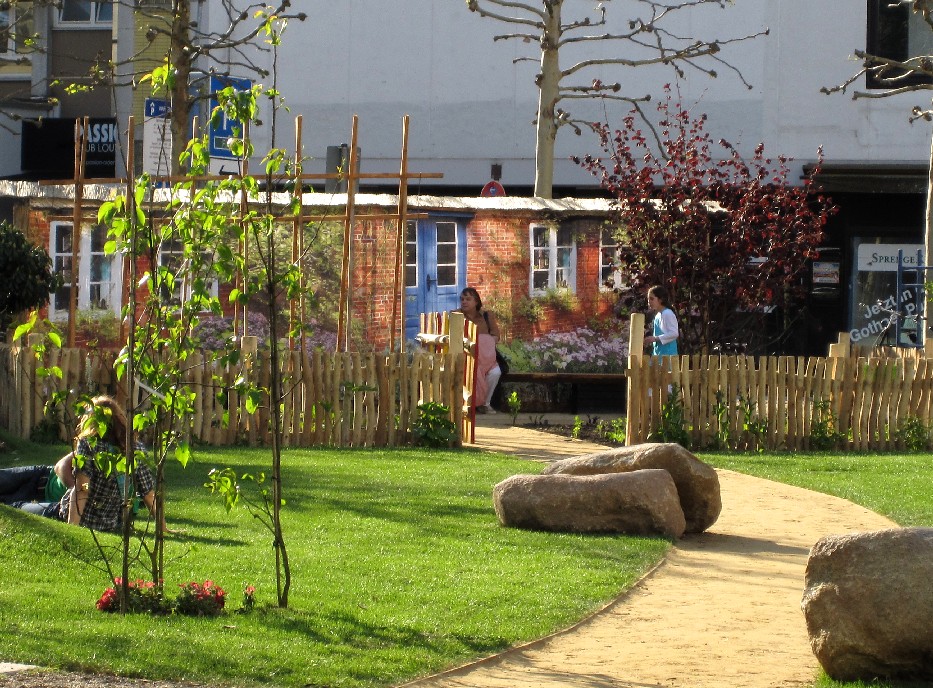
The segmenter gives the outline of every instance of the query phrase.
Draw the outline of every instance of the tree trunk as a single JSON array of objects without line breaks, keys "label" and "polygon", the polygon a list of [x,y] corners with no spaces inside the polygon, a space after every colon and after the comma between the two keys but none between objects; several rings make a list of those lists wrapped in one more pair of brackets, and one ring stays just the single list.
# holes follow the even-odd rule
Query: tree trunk
[{"label": "tree trunk", "polygon": [[188,0],[176,0],[173,4],[171,40],[169,62],[175,71],[174,82],[171,92],[171,129],[172,133],[171,172],[175,176],[181,173],[179,158],[180,154],[185,148],[191,134],[188,130],[190,107],[189,85],[192,63],[189,48],[190,5]]},{"label": "tree trunk", "polygon": [[548,4],[550,11],[543,34],[541,48],[541,70],[539,76],[539,101],[537,113],[536,170],[534,195],[543,198],[553,198],[554,151],[557,129],[555,110],[560,97],[559,90],[561,76],[559,62],[559,53],[557,47],[561,34],[561,2],[553,2]]},{"label": "tree trunk", "polygon": [[[928,180],[924,235],[924,250],[923,265],[930,266],[933,261],[933,142],[932,140],[928,170]],[[930,328],[928,319],[933,315],[933,291],[928,290],[921,312],[925,317],[920,320],[922,324],[922,335],[921,340],[925,345]],[[924,271],[922,278],[925,283],[929,283],[933,275],[928,271]]]}]

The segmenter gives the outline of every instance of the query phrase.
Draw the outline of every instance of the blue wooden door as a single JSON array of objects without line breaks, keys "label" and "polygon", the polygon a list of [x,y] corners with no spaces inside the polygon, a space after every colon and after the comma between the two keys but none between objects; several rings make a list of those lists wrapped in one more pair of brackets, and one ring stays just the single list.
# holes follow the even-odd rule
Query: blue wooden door
[{"label": "blue wooden door", "polygon": [[408,222],[406,228],[405,266],[406,320],[406,339],[413,339],[419,328],[420,313],[452,310],[459,307],[459,294],[466,285],[466,261],[465,220],[456,218],[440,217]]}]

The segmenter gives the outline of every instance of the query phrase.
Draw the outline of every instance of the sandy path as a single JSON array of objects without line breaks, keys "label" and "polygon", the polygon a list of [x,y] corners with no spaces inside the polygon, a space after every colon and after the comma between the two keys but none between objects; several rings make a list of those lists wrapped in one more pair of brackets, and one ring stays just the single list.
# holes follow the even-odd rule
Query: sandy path
[{"label": "sandy path", "polygon": [[812,685],[819,667],[809,645],[800,604],[808,549],[823,535],[891,527],[894,523],[868,510],[841,499],[728,471],[719,471],[724,507],[720,519],[706,534],[689,536],[678,542],[665,562],[627,594],[604,610],[572,628],[549,637],[457,669],[405,685],[422,688],[462,688],[582,686],[586,688],[668,686],[699,688],[764,688]]}]

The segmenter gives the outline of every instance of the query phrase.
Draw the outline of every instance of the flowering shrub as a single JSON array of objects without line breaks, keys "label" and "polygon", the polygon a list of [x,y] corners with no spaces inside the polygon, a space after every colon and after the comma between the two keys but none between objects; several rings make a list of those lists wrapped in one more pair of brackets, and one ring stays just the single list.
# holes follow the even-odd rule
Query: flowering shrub
[{"label": "flowering shrub", "polygon": [[[228,317],[212,316],[205,316],[200,318],[193,331],[193,336],[199,343],[202,348],[206,350],[216,351],[224,348],[233,336],[233,330],[232,319]],[[259,347],[268,347],[268,320],[262,313],[250,310],[247,316],[247,325],[248,335],[259,337]]]},{"label": "flowering shrub", "polygon": [[303,346],[305,351],[309,353],[319,348],[331,352],[336,350],[337,342],[337,333],[327,329],[321,324],[313,320],[302,328],[306,334],[303,340]]},{"label": "flowering shrub", "polygon": [[499,348],[509,358],[511,368],[516,371],[602,373],[622,373],[626,369],[628,353],[628,334],[623,332],[597,332],[588,328],[582,328],[570,333],[551,333],[529,342],[515,341],[509,344],[500,344]]},{"label": "flowering shrub", "polygon": [[[232,319],[228,317],[212,316],[202,316],[193,330],[193,336],[204,350],[216,351],[224,348],[233,336]],[[328,351],[336,350],[337,334],[317,321],[313,320],[302,328],[304,335],[302,341],[305,351],[310,352],[319,348]],[[263,313],[256,311],[249,311],[247,318],[248,331],[251,336],[258,336],[260,348],[267,347],[269,342],[268,329],[268,320]]]},{"label": "flowering shrub", "polygon": [[[138,579],[128,583],[129,592],[127,608],[131,612],[165,613],[169,611],[169,607],[154,582]],[[122,578],[114,578],[114,587],[107,587],[96,604],[97,609],[106,612],[119,612],[119,591],[116,589],[122,585]]]},{"label": "flowering shrub", "polygon": [[194,581],[179,585],[180,592],[176,599],[174,608],[176,613],[193,616],[217,616],[224,610],[226,592],[210,580],[206,580],[203,584]]},{"label": "flowering shrub", "polygon": [[[169,613],[174,609],[175,613],[194,616],[217,616],[224,610],[226,591],[209,579],[202,584],[195,581],[179,585],[180,591],[173,605],[168,602],[153,582],[138,579],[129,583],[128,611],[132,613]],[[122,584],[122,578],[116,578],[112,587],[107,587],[96,604],[98,610],[106,612],[118,612],[120,607],[119,602],[119,588]],[[244,601],[242,611],[252,611],[254,604],[255,587],[247,586],[244,592]]]}]

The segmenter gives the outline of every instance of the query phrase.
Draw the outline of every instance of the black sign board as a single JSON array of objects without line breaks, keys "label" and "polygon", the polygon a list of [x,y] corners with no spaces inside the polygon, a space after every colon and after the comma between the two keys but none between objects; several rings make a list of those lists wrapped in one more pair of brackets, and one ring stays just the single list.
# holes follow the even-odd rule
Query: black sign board
[{"label": "black sign board", "polygon": [[[41,120],[24,120],[21,141],[21,169],[33,177],[43,179],[70,179],[74,178],[75,140],[75,120],[67,118],[45,118]],[[90,118],[87,138],[85,178],[111,178],[115,176],[116,152],[120,141],[115,118]]]}]

